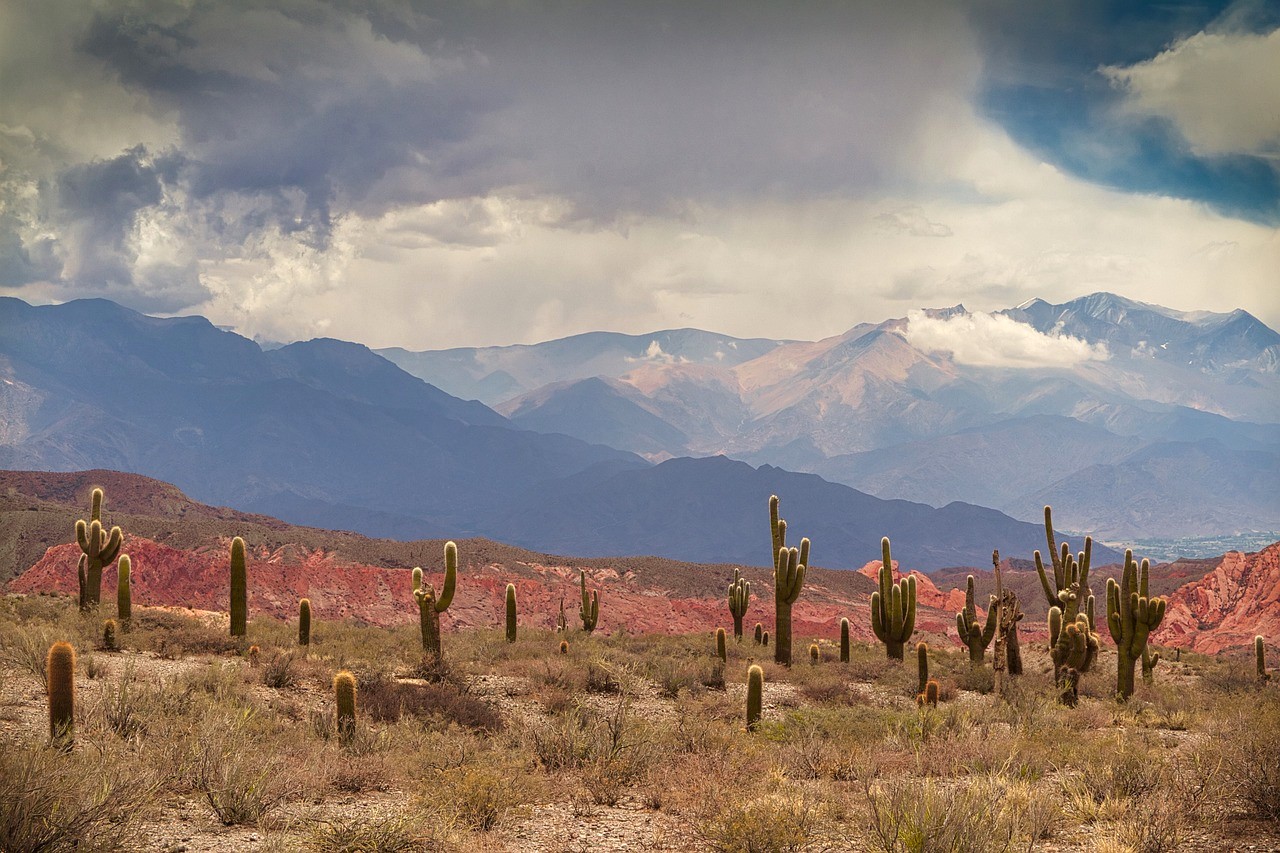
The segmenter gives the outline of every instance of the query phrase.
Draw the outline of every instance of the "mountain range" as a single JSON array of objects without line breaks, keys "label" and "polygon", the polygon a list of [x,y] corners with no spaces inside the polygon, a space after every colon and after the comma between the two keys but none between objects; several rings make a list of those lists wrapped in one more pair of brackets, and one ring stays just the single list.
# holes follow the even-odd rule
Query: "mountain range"
[{"label": "mountain range", "polygon": [[[738,340],[695,330],[666,331],[643,337],[595,333],[536,345],[422,352],[379,351],[414,375],[490,405],[520,427],[606,444],[654,459],[715,454],[812,473],[880,497],[942,506],[958,501],[994,507],[1020,519],[1035,520],[1043,503],[1053,503],[1062,526],[1111,539],[1209,536],[1280,529],[1280,494],[1270,485],[1280,477],[1280,335],[1246,312],[1183,312],[1100,293],[1055,305],[1039,299],[977,318],[961,305],[855,327],[817,342]],[[922,331],[928,325],[964,342],[963,353],[932,346]],[[1031,340],[1022,351],[1002,351],[1008,337]],[[1043,348],[1065,352],[1070,358],[1043,358]]]},{"label": "mountain range", "polygon": [[716,457],[670,459],[655,465],[635,454],[565,435],[528,431],[479,402],[460,400],[409,374],[363,346],[323,338],[267,350],[200,317],[154,319],[101,299],[39,307],[0,298],[0,467],[54,471],[108,469],[141,474],[174,484],[200,501],[278,517],[286,521],[404,539],[482,536],[529,548],[594,556],[637,554],[762,565],[771,559],[759,530],[770,493],[778,493],[795,532],[815,539],[815,563],[828,566],[859,566],[878,555],[881,536],[892,537],[897,558],[917,570],[988,563],[992,549],[1026,556],[1041,542],[1039,528],[995,511],[957,501],[940,508],[904,501],[885,501],[816,476]]}]

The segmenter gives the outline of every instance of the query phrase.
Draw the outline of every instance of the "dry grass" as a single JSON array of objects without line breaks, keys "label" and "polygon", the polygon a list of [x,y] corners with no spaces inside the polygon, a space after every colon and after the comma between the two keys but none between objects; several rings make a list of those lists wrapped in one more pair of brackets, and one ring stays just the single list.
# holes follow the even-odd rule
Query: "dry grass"
[{"label": "dry grass", "polygon": [[[529,630],[508,645],[499,630],[446,633],[444,661],[424,661],[414,632],[315,622],[311,648],[301,654],[292,625],[255,620],[244,643],[224,636],[225,628],[180,614],[139,608],[121,654],[82,656],[76,749],[66,755],[45,750],[39,670],[52,637],[93,644],[100,623],[67,611],[68,602],[42,598],[0,600],[0,721],[0,849],[136,849],[138,828],[163,804],[184,803],[203,812],[210,826],[253,826],[281,850],[371,851],[492,849],[526,831],[537,808],[559,805],[566,820],[589,821],[616,807],[642,808],[668,822],[678,843],[709,850],[1028,850],[1045,841],[1087,837],[1117,850],[1171,851],[1223,819],[1280,820],[1280,702],[1226,665],[1203,660],[1175,686],[1160,673],[1124,706],[1114,704],[1107,670],[1089,674],[1079,708],[1057,705],[1040,650],[1024,647],[1028,668],[999,704],[989,694],[989,672],[971,669],[962,649],[931,649],[931,676],[950,687],[938,709],[917,709],[915,661],[889,662],[880,646],[855,644],[852,662],[779,667],[753,643],[730,644],[728,665],[720,666],[707,635],[676,637],[570,635],[570,654],[558,654],[559,635]],[[347,745],[336,737],[331,678],[340,667],[357,674],[359,709],[356,737]],[[745,669],[758,661],[766,671],[766,716],[757,734],[743,731]],[[361,804],[381,797],[393,804],[366,815]],[[243,655],[249,643],[261,647],[257,669]]]}]

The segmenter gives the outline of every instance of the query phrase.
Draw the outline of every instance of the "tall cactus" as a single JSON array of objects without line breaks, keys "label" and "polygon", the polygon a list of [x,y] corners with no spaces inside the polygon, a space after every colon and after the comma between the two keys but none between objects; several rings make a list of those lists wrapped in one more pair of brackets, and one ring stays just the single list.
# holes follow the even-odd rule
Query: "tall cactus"
[{"label": "tall cactus", "polygon": [[875,636],[885,645],[887,657],[900,661],[904,659],[904,645],[914,632],[917,598],[915,576],[910,576],[902,579],[895,585],[892,580],[892,566],[890,541],[887,537],[882,539],[882,565],[879,575],[879,589],[872,594],[871,605],[872,627]]},{"label": "tall cactus", "polygon": [[1265,644],[1263,635],[1256,635],[1254,641],[1254,646],[1257,676],[1257,679],[1260,684],[1264,684],[1269,681],[1271,677],[1266,670]]},{"label": "tall cactus", "polygon": [[303,647],[309,647],[311,628],[311,604],[308,598],[303,597],[299,603],[298,644]]},{"label": "tall cactus", "polygon": [[333,686],[335,695],[336,717],[337,729],[340,741],[345,745],[350,744],[354,737],[356,729],[357,687],[354,676],[346,670],[342,670],[335,675]]},{"label": "tall cactus", "polygon": [[1146,653],[1149,634],[1159,626],[1165,614],[1166,602],[1164,598],[1148,597],[1149,561],[1143,558],[1140,569],[1130,550],[1126,550],[1122,582],[1118,585],[1112,577],[1107,580],[1107,617],[1110,633],[1117,646],[1117,696],[1122,702],[1133,694],[1135,665]]},{"label": "tall cactus", "polygon": [[232,541],[230,557],[230,635],[235,636],[245,636],[247,632],[247,577],[245,553],[245,544],[242,538],[237,536]]},{"label": "tall cactus", "polygon": [[123,630],[129,630],[131,618],[131,561],[129,555],[120,555],[117,565],[117,616]]},{"label": "tall cactus", "polygon": [[750,583],[742,577],[739,570],[735,568],[734,573],[734,581],[728,586],[728,602],[734,625],[734,636],[736,641],[740,642],[743,635],[743,619],[748,609],[750,597]]},{"label": "tall cactus", "polygon": [[975,594],[975,578],[970,574],[967,579],[965,607],[956,617],[958,634],[961,642],[968,648],[971,664],[981,665],[984,661],[985,651],[995,635],[996,627],[996,608],[992,606],[988,607],[984,625],[979,626],[976,615]]},{"label": "tall cactus", "polygon": [[917,644],[918,684],[917,694],[924,694],[926,690],[929,680],[928,647],[926,643],[922,641]]},{"label": "tall cactus", "polygon": [[452,541],[447,541],[444,547],[445,569],[442,589],[438,594],[433,584],[424,582],[421,568],[416,566],[413,572],[413,594],[419,608],[421,640],[424,652],[437,658],[442,656],[441,647],[440,614],[446,611],[452,602],[455,593],[457,572],[457,545]]},{"label": "tall cactus", "polygon": [[585,571],[580,569],[580,590],[581,594],[580,617],[585,633],[592,633],[597,625],[599,613],[599,590],[593,590],[588,594],[585,575]]},{"label": "tall cactus", "polygon": [[1073,621],[1079,606],[1083,604],[1087,605],[1091,628],[1096,631],[1096,625],[1093,621],[1092,602],[1093,597],[1088,585],[1088,577],[1091,561],[1091,537],[1085,537],[1084,550],[1073,556],[1068,542],[1064,541],[1059,549],[1055,539],[1050,505],[1044,508],[1046,543],[1054,575],[1052,584],[1039,551],[1035,551],[1033,555],[1037,571],[1048,607],[1060,607],[1067,611],[1069,602],[1075,602],[1075,609],[1070,613],[1068,621]]},{"label": "tall cactus", "polygon": [[514,583],[509,583],[506,588],[505,597],[505,626],[506,642],[515,643],[517,639],[517,613],[516,588]]},{"label": "tall cactus", "polygon": [[88,522],[82,519],[77,521],[75,527],[76,538],[82,553],[78,566],[79,604],[81,610],[97,606],[100,601],[102,570],[117,559],[123,540],[123,534],[119,526],[113,526],[108,534],[101,521],[101,513],[104,497],[101,488],[94,488],[91,497],[91,514]]},{"label": "tall cactus", "polygon": [[786,547],[787,522],[779,517],[779,497],[774,495],[769,498],[770,519],[772,539],[775,592],[775,640],[774,655],[776,663],[788,666],[792,664],[791,642],[792,638],[791,623],[792,606],[797,600],[802,589],[809,559],[810,541],[806,538],[801,539],[800,549]]},{"label": "tall cactus", "polygon": [[763,699],[763,687],[764,677],[762,668],[758,665],[752,665],[748,671],[746,710],[746,726],[749,733],[757,730],[762,715]]},{"label": "tall cactus", "polygon": [[57,642],[50,647],[46,661],[50,738],[54,746],[68,751],[74,743],[75,683],[75,650],[68,642]]},{"label": "tall cactus", "polygon": [[840,661],[843,663],[848,663],[850,659],[850,624],[847,618],[842,618],[840,625]]}]

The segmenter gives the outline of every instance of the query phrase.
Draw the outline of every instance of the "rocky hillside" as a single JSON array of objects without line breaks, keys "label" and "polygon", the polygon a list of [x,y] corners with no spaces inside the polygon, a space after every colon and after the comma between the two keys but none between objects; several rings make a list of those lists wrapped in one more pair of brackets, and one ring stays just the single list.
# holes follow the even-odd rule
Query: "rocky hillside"
[{"label": "rocky hillside", "polygon": [[[20,531],[20,542],[4,544],[19,573],[7,589],[16,593],[74,592],[78,547],[70,540],[73,521],[83,515],[84,495],[92,480],[109,488],[105,518],[126,528],[126,551],[132,556],[134,602],[217,611],[226,609],[229,538],[242,535],[249,545],[250,608],[253,613],[293,619],[299,597],[309,597],[318,618],[355,620],[384,626],[411,622],[416,616],[407,568],[421,564],[429,575],[440,570],[443,541],[393,542],[346,533],[290,526],[271,518],[204,506],[188,499],[171,486],[127,475],[101,476],[107,472],[29,475],[0,471],[0,517],[6,530]],[[767,569],[726,564],[691,564],[651,557],[582,559],[541,554],[481,539],[459,541],[461,580],[443,624],[460,628],[498,625],[507,582],[517,583],[522,624],[552,628],[562,598],[571,623],[576,617],[579,569],[586,571],[591,586],[602,591],[602,631],[690,633],[729,623],[723,592],[736,567],[752,582],[753,596],[746,623],[772,625],[772,583]],[[1230,553],[1218,560],[1163,564],[1153,569],[1153,591],[1171,595],[1170,612],[1156,642],[1209,652],[1250,644],[1255,633],[1280,636],[1280,546],[1280,542],[1257,554]],[[869,602],[879,564],[872,562],[855,571],[813,569],[793,615],[798,637],[837,637],[841,617],[849,617],[855,637],[871,640]],[[928,576],[917,573],[920,632],[931,641],[954,642],[954,614],[963,604],[964,569]],[[1004,561],[1005,581],[1020,594],[1028,614],[1023,631],[1031,639],[1043,635],[1044,604],[1035,574],[1023,560]],[[990,569],[976,571],[980,601],[991,586]],[[1116,567],[1098,567],[1092,585],[1099,592]],[[104,602],[114,597],[114,577],[104,576]]]}]

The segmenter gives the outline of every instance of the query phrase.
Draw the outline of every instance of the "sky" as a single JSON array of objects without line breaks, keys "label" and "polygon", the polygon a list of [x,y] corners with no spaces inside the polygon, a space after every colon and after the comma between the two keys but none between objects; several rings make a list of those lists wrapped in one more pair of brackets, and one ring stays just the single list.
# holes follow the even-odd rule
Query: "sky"
[{"label": "sky", "polygon": [[923,308],[958,304],[987,312],[1039,297],[1056,303],[1101,290],[1184,310],[1243,308],[1280,329],[1280,6],[1264,2],[836,2],[509,0],[474,2],[11,0],[0,4],[0,293],[38,304],[101,296],[154,315],[200,314],[258,340],[287,341],[322,336],[417,349],[533,342],[599,329],[636,333],[690,326],[745,337],[814,339]]}]

